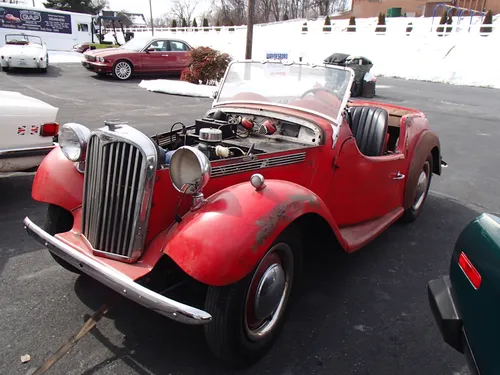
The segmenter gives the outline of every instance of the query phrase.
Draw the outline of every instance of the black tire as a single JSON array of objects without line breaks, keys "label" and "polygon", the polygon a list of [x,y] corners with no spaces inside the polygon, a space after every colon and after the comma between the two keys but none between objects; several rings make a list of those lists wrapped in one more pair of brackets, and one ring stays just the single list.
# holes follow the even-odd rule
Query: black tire
[{"label": "black tire", "polygon": [[[216,356],[226,362],[239,367],[248,367],[264,356],[271,348],[279,336],[289,311],[290,306],[298,286],[302,269],[302,247],[296,228],[289,227],[277,238],[261,261],[250,274],[240,281],[230,285],[221,287],[208,287],[205,303],[205,309],[212,314],[213,321],[204,326],[206,340],[209,347]],[[247,307],[247,298],[252,285],[256,288],[263,275],[276,265],[276,259],[282,261],[283,269],[289,277],[289,288],[275,295],[283,298],[282,308],[274,303],[263,307],[261,311],[273,309],[269,306],[276,306],[271,316],[279,309],[280,313],[271,327],[269,332],[264,337],[256,338],[249,327],[250,318],[248,312],[258,321],[256,316],[257,308]],[[253,307],[255,299],[249,300]],[[266,323],[261,323],[260,327],[264,327]],[[289,297],[283,297],[286,293]],[[278,258],[273,258],[278,254]],[[253,280],[256,274],[257,278]],[[282,289],[278,286],[278,290]]]},{"label": "black tire", "polygon": [[421,212],[427,197],[431,182],[432,178],[433,170],[433,158],[431,152],[420,169],[419,179],[417,181],[417,186],[421,178],[422,172],[426,174],[426,186],[420,191],[423,192],[423,196],[419,195],[419,188],[416,189],[416,196],[411,206],[405,210],[403,216],[402,214],[401,221],[404,223],[410,223],[415,221]]},{"label": "black tire", "polygon": [[47,67],[45,68],[40,68],[40,72],[45,74],[46,72],[47,74],[47,69],[48,71]]},{"label": "black tire", "polygon": [[9,70],[9,68],[7,67],[2,67],[3,72],[8,72]]},{"label": "black tire", "polygon": [[[71,213],[67,210],[59,206],[53,204],[49,204],[44,225],[44,230],[51,235],[68,231],[72,228],[73,222],[73,217]],[[57,263],[67,270],[77,274],[82,274],[78,269],[74,267],[58,256],[49,251],[49,253]]]},{"label": "black tire", "polygon": [[[128,61],[124,60],[118,60],[113,66],[112,70],[112,74],[114,78],[121,80],[129,80],[133,73],[133,68],[132,64]],[[129,70],[127,74],[124,73],[122,74],[121,68]]]}]

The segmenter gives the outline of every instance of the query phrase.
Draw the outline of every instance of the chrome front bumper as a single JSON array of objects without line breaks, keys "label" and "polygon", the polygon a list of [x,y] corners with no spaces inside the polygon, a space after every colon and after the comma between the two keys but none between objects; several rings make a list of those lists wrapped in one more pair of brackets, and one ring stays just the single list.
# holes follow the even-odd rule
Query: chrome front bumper
[{"label": "chrome front bumper", "polygon": [[23,222],[28,234],[46,247],[53,253],[63,259],[70,264],[124,296],[133,301],[176,321],[187,324],[195,325],[209,323],[212,318],[210,314],[202,310],[181,303],[168,298],[145,287],[135,282],[130,278],[108,266],[104,265],[74,249],[45,231],[35,224],[26,216]]}]

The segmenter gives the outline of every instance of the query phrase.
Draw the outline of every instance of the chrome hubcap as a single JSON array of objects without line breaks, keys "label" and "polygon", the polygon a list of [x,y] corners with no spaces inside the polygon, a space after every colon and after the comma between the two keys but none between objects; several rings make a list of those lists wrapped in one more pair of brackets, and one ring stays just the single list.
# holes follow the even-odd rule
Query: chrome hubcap
[{"label": "chrome hubcap", "polygon": [[129,64],[125,62],[121,62],[116,65],[115,70],[116,75],[121,79],[125,79],[129,77],[131,73],[131,68]]},{"label": "chrome hubcap", "polygon": [[246,298],[244,320],[244,325],[245,331],[250,340],[256,341],[261,340],[271,333],[281,317],[285,308],[291,289],[293,274],[293,255],[289,246],[283,243],[280,243],[270,249],[259,264],[250,284]]},{"label": "chrome hubcap", "polygon": [[270,316],[277,308],[283,294],[285,287],[285,274],[281,264],[273,264],[265,271],[263,276],[259,283],[255,297],[255,317],[259,320],[263,320]]},{"label": "chrome hubcap", "polygon": [[418,210],[421,206],[425,198],[425,197],[427,190],[429,170],[429,164],[430,163],[426,162],[419,176],[416,189],[416,194],[415,201],[413,205],[413,210]]}]

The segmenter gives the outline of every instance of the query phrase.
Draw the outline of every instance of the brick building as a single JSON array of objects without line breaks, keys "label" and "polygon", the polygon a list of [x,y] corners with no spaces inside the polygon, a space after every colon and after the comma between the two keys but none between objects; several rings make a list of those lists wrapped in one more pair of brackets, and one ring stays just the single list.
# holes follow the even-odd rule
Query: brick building
[{"label": "brick building", "polygon": [[[440,1],[412,0],[352,0],[352,10],[341,15],[342,18],[347,18],[353,15],[357,18],[377,17],[380,12],[387,14],[389,8],[401,8],[401,15],[416,16],[418,17],[423,15],[428,17],[432,16],[435,6],[439,4],[446,4],[458,6],[464,8],[480,11],[486,11],[491,9],[494,15],[500,13],[500,0],[462,0]],[[436,14],[440,16],[444,8],[438,8]],[[470,13],[466,12],[463,16],[467,16]]]}]

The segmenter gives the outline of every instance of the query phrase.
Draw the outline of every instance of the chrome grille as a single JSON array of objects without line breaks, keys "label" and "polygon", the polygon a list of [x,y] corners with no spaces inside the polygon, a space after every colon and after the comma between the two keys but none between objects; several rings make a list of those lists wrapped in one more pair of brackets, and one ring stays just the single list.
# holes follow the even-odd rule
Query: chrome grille
[{"label": "chrome grille", "polygon": [[[156,152],[148,157],[147,152],[123,137],[123,133],[116,137],[113,131],[105,130],[103,134],[95,133],[91,136],[88,145],[84,181],[84,190],[82,206],[82,233],[95,252],[111,258],[128,261],[134,261],[142,254],[147,226],[156,162]],[[126,127],[138,133],[143,137],[147,137],[132,128]]]}]

